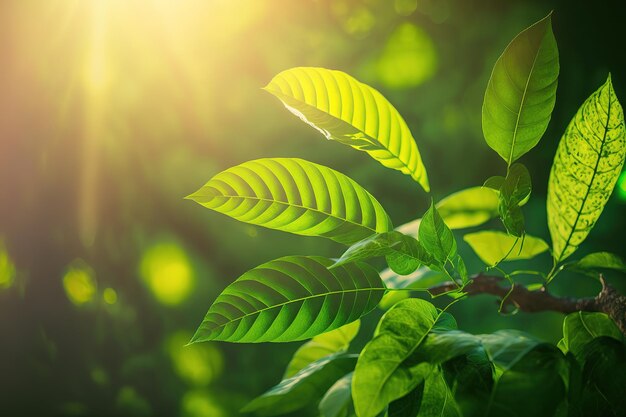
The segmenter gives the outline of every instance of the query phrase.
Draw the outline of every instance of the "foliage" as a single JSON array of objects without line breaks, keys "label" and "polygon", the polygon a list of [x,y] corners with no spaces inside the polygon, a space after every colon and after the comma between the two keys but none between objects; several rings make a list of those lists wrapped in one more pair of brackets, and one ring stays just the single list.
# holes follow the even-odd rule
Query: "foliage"
[{"label": "foliage", "polygon": [[[500,271],[515,285],[515,281],[497,266],[504,261],[528,260],[549,250],[549,245],[540,238],[527,235],[522,210],[532,191],[530,171],[517,160],[537,145],[546,130],[554,107],[559,69],[558,52],[549,15],[520,33],[497,60],[485,93],[482,117],[485,140],[506,162],[506,175],[489,177],[483,186],[461,191],[435,204],[434,199],[420,220],[393,230],[388,214],[373,196],[345,175],[326,167],[296,158],[272,158],[247,162],[220,173],[189,197],[204,206],[244,222],[302,235],[326,237],[349,246],[337,260],[311,256],[290,256],[267,262],[242,275],[225,289],[210,308],[192,341],[285,342],[314,338],[299,349],[288,368],[283,381],[247,405],[243,411],[263,415],[281,415],[300,410],[301,415],[320,413],[323,417],[430,416],[546,416],[606,415],[623,409],[626,357],[622,334],[608,316],[598,313],[575,312],[565,317],[563,338],[558,347],[517,331],[505,330],[477,336],[460,330],[447,308],[467,298],[472,283],[452,229],[477,227],[497,215],[505,229],[469,232],[463,237],[490,270]],[[564,269],[595,271],[600,267],[624,271],[624,262],[612,253],[597,253],[573,262],[563,263],[587,237],[606,204],[623,166],[626,150],[623,112],[609,79],[584,102],[563,135],[551,170],[547,208],[554,266],[549,272],[529,271],[543,279],[540,292]],[[385,166],[409,175],[428,193],[430,186],[418,147],[404,119],[378,91],[339,71],[308,67],[289,69],[277,75],[266,88],[296,115],[328,138],[366,152]],[[393,285],[393,276],[381,279],[375,268],[364,262],[382,256],[396,277],[430,269],[445,279],[451,301],[443,310],[418,297],[399,300],[382,316],[372,336],[359,353],[350,353],[358,327],[347,327],[374,309]],[[401,285],[408,294],[411,282]]]}]

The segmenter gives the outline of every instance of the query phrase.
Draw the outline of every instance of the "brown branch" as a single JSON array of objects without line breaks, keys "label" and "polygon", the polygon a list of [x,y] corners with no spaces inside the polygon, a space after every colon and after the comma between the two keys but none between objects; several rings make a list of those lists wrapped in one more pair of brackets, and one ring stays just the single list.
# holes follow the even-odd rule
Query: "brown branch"
[{"label": "brown branch", "polygon": [[[471,282],[464,289],[470,295],[488,294],[496,296],[504,300],[504,305],[511,305],[522,311],[531,312],[553,311],[567,314],[578,311],[597,312],[602,312],[610,316],[618,326],[624,335],[626,335],[626,296],[619,293],[600,276],[602,288],[599,294],[592,298],[582,298],[558,297],[549,293],[544,289],[536,291],[531,291],[522,286],[515,285],[511,286],[502,286],[501,282],[505,281],[503,277],[478,274],[472,278]],[[457,284],[448,282],[428,289],[432,295],[439,295],[457,289]]]}]

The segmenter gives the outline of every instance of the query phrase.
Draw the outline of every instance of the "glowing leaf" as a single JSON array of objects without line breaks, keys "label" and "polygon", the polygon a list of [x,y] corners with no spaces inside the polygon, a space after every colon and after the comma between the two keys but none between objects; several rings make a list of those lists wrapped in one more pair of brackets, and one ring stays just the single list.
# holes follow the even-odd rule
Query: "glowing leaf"
[{"label": "glowing leaf", "polygon": [[621,171],[626,153],[626,139],[623,110],[616,96],[609,76],[606,82],[583,103],[567,128],[559,144],[550,175],[547,202],[548,223],[553,245],[553,257],[558,262],[570,256],[586,238],[600,216],[612,192]]},{"label": "glowing leaf", "polygon": [[503,261],[530,259],[548,250],[549,248],[546,242],[539,238],[526,235],[522,238],[517,238],[499,231],[482,231],[464,235],[464,240],[468,243],[480,258],[484,262],[488,265],[495,265]]},{"label": "glowing leaf", "polygon": [[356,320],[376,307],[386,289],[377,272],[371,266],[361,263],[354,263],[328,270],[333,261],[322,257],[286,256],[263,264],[245,273],[225,289],[212,305],[191,342],[214,340],[237,342],[287,342],[307,339],[338,328]]},{"label": "glowing leaf", "polygon": [[551,28],[551,16],[549,15],[516,36],[507,47],[494,66],[485,94],[482,112],[483,133],[488,144],[494,150],[510,165],[536,145],[547,128],[555,102],[559,67],[557,45]]},{"label": "glowing leaf", "polygon": [[396,109],[376,90],[339,71],[320,68],[300,67],[282,71],[264,88],[281,100],[288,110],[322,133],[325,137],[364,151],[385,166],[398,170],[413,177],[426,191],[430,191],[427,174],[415,141],[407,125]]},{"label": "glowing leaf", "polygon": [[481,187],[472,187],[452,194],[441,200],[436,206],[440,214],[447,226],[451,229],[458,229],[478,226],[495,217],[498,212],[498,196],[493,190]]},{"label": "glowing leaf", "polygon": [[304,160],[293,158],[270,158],[250,161],[231,168],[216,175],[199,190],[189,197],[203,206],[230,216],[240,221],[306,236],[323,236],[342,243],[351,244],[376,233],[385,232],[393,229],[390,219],[376,199],[358,184],[346,176],[332,169]]}]

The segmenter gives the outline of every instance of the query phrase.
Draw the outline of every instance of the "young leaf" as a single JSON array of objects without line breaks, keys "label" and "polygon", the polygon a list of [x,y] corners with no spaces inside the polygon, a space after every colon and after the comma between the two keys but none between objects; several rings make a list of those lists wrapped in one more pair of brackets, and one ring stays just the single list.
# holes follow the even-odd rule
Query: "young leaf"
[{"label": "young leaf", "polygon": [[420,242],[427,252],[431,254],[438,261],[443,265],[448,260],[453,258],[456,254],[456,242],[454,236],[439,214],[432,201],[431,206],[428,211],[424,214],[420,224],[418,234]]},{"label": "young leaf", "polygon": [[499,231],[482,231],[465,235],[464,239],[485,264],[492,266],[504,261],[530,259],[548,250],[549,246],[546,242],[539,238],[527,235],[522,238],[516,238]]},{"label": "young leaf", "polygon": [[430,374],[432,366],[426,362],[412,364],[406,362],[433,328],[450,328],[456,324],[447,314],[437,310],[431,303],[418,299],[408,299],[399,302],[381,318],[376,335],[362,351],[356,366],[352,386],[354,404],[358,417],[373,417],[383,410],[389,403],[406,395]]},{"label": "young leaf", "polygon": [[287,367],[284,378],[290,378],[296,374],[311,363],[330,355],[346,351],[349,347],[350,343],[358,333],[360,326],[360,319],[332,331],[318,335],[311,340],[302,345],[295,353]]},{"label": "young leaf", "polygon": [[331,386],[319,403],[319,409],[321,417],[347,417],[353,414],[353,408],[351,390],[351,385],[353,374],[352,372],[344,376]]},{"label": "young leaf", "polygon": [[328,139],[332,139],[367,153],[386,167],[392,168],[411,176],[428,192],[429,185],[426,171],[421,159],[420,153],[413,137],[407,125],[396,109],[376,90],[339,71],[320,68],[300,67],[280,72],[264,89],[279,98],[288,110],[319,131]]},{"label": "young leaf", "polygon": [[392,231],[372,236],[365,239],[351,246],[337,261],[332,267],[360,260],[364,260],[381,256],[385,256],[389,265],[396,273],[406,275],[410,274],[423,264],[430,264],[432,261],[432,257],[415,238],[408,236],[396,231]]},{"label": "young leaf", "polygon": [[320,399],[329,388],[339,379],[354,369],[358,355],[339,354],[324,358],[309,365],[291,378],[284,380],[279,384],[254,400],[244,407],[241,411],[245,413],[254,413],[259,416],[271,416],[285,414],[299,409]]},{"label": "young leaf", "polygon": [[355,263],[328,270],[333,261],[323,257],[287,256],[263,264],[245,273],[225,289],[212,305],[191,342],[215,340],[234,342],[284,342],[302,340],[333,330],[356,320],[376,307],[386,289],[375,269],[365,263]]},{"label": "young leaf", "polygon": [[623,336],[621,332],[614,322],[605,313],[585,312],[580,311],[567,315],[563,324],[563,344],[564,352],[572,352],[576,357],[580,357],[583,351],[584,346],[594,339],[602,336],[611,337],[619,341],[623,341]]},{"label": "young leaf", "polygon": [[618,256],[612,253],[606,252],[598,252],[587,255],[578,261],[577,261],[563,265],[565,269],[571,270],[595,277],[598,277],[601,269],[609,269],[621,272],[626,274],[626,262]]},{"label": "young leaf", "polygon": [[530,196],[532,187],[530,174],[526,167],[519,163],[515,163],[509,167],[506,177],[491,177],[485,183],[486,187],[496,190],[498,195],[498,213],[506,229],[509,234],[518,237],[522,237],[525,231],[524,222],[524,217],[520,207],[526,203]]},{"label": "young leaf", "polygon": [[393,230],[391,220],[377,200],[358,184],[346,176],[332,169],[304,160],[293,158],[268,158],[250,161],[231,168],[216,175],[199,190],[188,197],[206,207],[230,216],[240,221],[306,236],[323,236],[341,243],[351,244],[373,234]]},{"label": "young leaf", "polygon": [[440,214],[447,226],[451,229],[461,229],[480,225],[497,216],[498,212],[498,195],[491,190],[481,187],[472,187],[452,194],[441,200],[436,206]]},{"label": "young leaf", "polygon": [[623,110],[616,96],[609,76],[606,82],[583,103],[567,128],[559,144],[550,175],[548,187],[547,205],[548,223],[553,245],[553,255],[557,263],[571,255],[585,239],[599,218],[620,174],[626,154],[626,139]]},{"label": "young leaf", "polygon": [[493,149],[510,165],[537,144],[547,128],[555,102],[559,70],[558,51],[551,25],[551,15],[548,15],[516,36],[506,48],[495,64],[486,91],[482,111],[482,123],[484,136],[489,146]]}]

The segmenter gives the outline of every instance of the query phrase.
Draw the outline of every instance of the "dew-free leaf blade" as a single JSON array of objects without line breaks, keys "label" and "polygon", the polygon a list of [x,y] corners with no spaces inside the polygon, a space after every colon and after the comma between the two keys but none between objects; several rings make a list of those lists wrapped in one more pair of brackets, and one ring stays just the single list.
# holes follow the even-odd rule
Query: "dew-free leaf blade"
[{"label": "dew-free leaf blade", "polygon": [[226,170],[216,175],[199,190],[188,197],[207,208],[220,212],[243,222],[306,236],[321,236],[346,244],[351,244],[376,233],[385,232],[393,229],[390,219],[378,201],[357,183],[343,174],[324,166],[296,158],[265,158],[246,162]]},{"label": "dew-free leaf blade", "polygon": [[510,165],[537,144],[547,128],[555,102],[558,76],[559,72],[558,49],[551,27],[551,14],[517,35],[506,48],[494,66],[485,94],[482,112],[482,123],[484,136],[489,146],[493,149]]},{"label": "dew-free leaf blade", "polygon": [[526,235],[522,238],[517,238],[500,231],[482,231],[474,233],[466,234],[464,239],[484,263],[491,266],[503,261],[530,259],[542,253],[546,252],[549,248],[548,244],[540,238]]},{"label": "dew-free leaf blade", "polygon": [[330,355],[346,351],[349,347],[350,343],[358,333],[360,326],[360,319],[332,331],[318,335],[304,344],[296,351],[286,369],[284,378],[289,378],[293,376],[311,363]]},{"label": "dew-free leaf blade", "polygon": [[563,268],[594,277],[598,277],[602,269],[608,269],[626,273],[626,262],[617,255],[609,252],[596,252],[585,256],[581,259],[577,261],[565,264]]},{"label": "dew-free leaf blade", "polygon": [[613,320],[607,314],[596,312],[587,312],[580,311],[569,314],[565,319],[563,325],[563,348],[567,351],[572,352],[576,357],[580,357],[583,351],[584,346],[596,338],[604,336],[613,338],[619,341],[623,341],[623,335]]},{"label": "dew-free leaf blade", "polygon": [[214,340],[245,343],[270,342],[284,342],[302,340],[333,330],[356,320],[376,307],[385,292],[385,287],[376,270],[364,263],[354,263],[329,270],[332,260],[320,257],[304,256],[287,256],[263,264],[245,273],[223,291],[210,308],[191,342]]},{"label": "dew-free leaf blade", "polygon": [[255,399],[241,410],[245,413],[253,413],[260,416],[270,416],[286,414],[304,407],[320,399],[329,388],[339,379],[354,369],[358,355],[339,354],[324,358],[311,364],[292,377],[284,380],[279,384]]},{"label": "dew-free leaf blade", "polygon": [[472,227],[480,225],[497,216],[498,212],[498,195],[492,189],[481,187],[472,187],[452,194],[441,200],[436,206],[440,214],[444,221],[450,229],[458,229]]},{"label": "dew-free leaf blade", "polygon": [[286,108],[323,134],[327,139],[331,139],[366,152],[384,166],[398,170],[412,177],[427,191],[429,191],[428,178],[416,143],[406,123],[396,109],[376,90],[340,71],[309,67],[297,67],[281,72],[272,79],[265,89],[282,101]]},{"label": "dew-free leaf blade", "polygon": [[571,255],[585,239],[599,218],[611,194],[619,176],[626,156],[626,139],[623,110],[616,96],[609,76],[606,82],[583,103],[567,128],[559,144],[551,170],[548,186],[547,206],[548,224],[552,239],[554,259],[558,263]]},{"label": "dew-free leaf blade", "polygon": [[423,247],[438,261],[443,265],[448,259],[452,259],[456,254],[456,241],[450,229],[445,223],[432,202],[431,207],[424,215],[420,223],[418,232],[419,240]]}]

